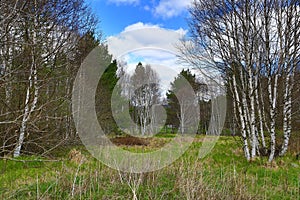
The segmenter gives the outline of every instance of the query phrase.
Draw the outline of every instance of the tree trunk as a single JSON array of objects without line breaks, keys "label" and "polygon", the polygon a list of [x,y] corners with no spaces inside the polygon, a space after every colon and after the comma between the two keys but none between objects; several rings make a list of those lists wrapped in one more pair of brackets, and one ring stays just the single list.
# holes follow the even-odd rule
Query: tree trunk
[{"label": "tree trunk", "polygon": [[[37,105],[39,92],[38,87],[37,66],[36,54],[35,50],[37,38],[37,33],[35,29],[37,25],[37,19],[35,16],[34,21],[34,26],[32,38],[31,57],[31,61],[30,74],[28,79],[29,81],[29,85],[27,88],[26,94],[24,111],[21,125],[20,130],[19,138],[16,147],[14,151],[14,157],[16,157],[20,156],[21,149],[23,145],[24,141],[27,124],[28,121],[30,117],[30,115],[35,109]],[[31,109],[29,104],[30,98],[30,90],[32,89],[34,90],[34,94],[33,99],[31,105]]]},{"label": "tree trunk", "polygon": [[278,78],[278,74],[276,74],[273,88],[273,96],[272,94],[271,77],[269,77],[268,86],[269,95],[270,107],[270,152],[271,150],[268,161],[271,162],[274,158],[275,154],[276,142],[276,135],[275,130],[276,126],[276,121],[275,117],[276,113],[275,112],[277,100],[277,96]]},{"label": "tree trunk", "polygon": [[239,115],[241,123],[242,133],[242,138],[244,143],[244,147],[243,147],[246,159],[249,161],[250,159],[250,154],[248,144],[247,137],[246,124],[245,126],[244,116],[242,111],[242,107],[241,104],[237,87],[235,75],[233,75],[233,87],[235,95],[235,102],[237,102],[238,112],[239,110]]},{"label": "tree trunk", "polygon": [[[35,109],[38,101],[38,95],[37,76],[37,70],[36,68],[35,61],[33,58],[33,63],[30,72],[29,81],[29,85],[27,88],[26,94],[25,105],[22,121],[21,125],[20,130],[19,138],[15,149],[14,152],[14,157],[16,157],[20,156],[21,149],[24,142],[25,135],[28,119],[29,121],[30,115]],[[29,104],[30,98],[30,91],[32,87],[34,90],[34,96],[30,109],[30,102]]]},{"label": "tree trunk", "polygon": [[[259,127],[258,130],[261,141],[262,149],[265,151],[266,149],[266,144],[265,140],[263,122],[264,120],[262,114],[262,109],[264,113],[264,111],[261,104],[259,99],[260,99],[259,93],[263,92],[260,89],[258,81],[258,71],[255,80],[255,88],[256,86],[255,97],[257,106],[258,118]],[[267,152],[263,152],[265,153]]]},{"label": "tree trunk", "polygon": [[284,156],[287,151],[290,137],[292,128],[291,126],[292,110],[292,94],[294,78],[294,70],[293,68],[291,74],[288,74],[286,78],[286,84],[284,98],[283,117],[283,123],[284,139],[283,143],[279,156]]}]

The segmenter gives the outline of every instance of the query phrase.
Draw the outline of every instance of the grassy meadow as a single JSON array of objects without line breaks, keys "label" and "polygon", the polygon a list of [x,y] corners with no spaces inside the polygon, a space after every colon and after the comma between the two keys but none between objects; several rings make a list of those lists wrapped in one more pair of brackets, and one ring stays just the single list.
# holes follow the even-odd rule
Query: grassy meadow
[{"label": "grassy meadow", "polygon": [[[82,145],[65,145],[53,152],[51,158],[31,156],[24,156],[17,159],[8,158],[0,160],[0,199],[128,199],[235,199],[300,199],[300,161],[296,159],[296,152],[299,148],[299,140],[293,139],[294,143],[287,156],[278,158],[273,163],[268,163],[266,158],[253,160],[249,164],[243,156],[239,137],[221,136],[211,153],[201,160],[197,155],[203,136],[197,136],[188,151],[171,165],[158,171],[140,174],[119,172],[106,166],[91,156]],[[126,149],[141,152],[158,148],[169,141],[173,136],[169,134],[161,134],[141,145],[116,143]]]}]

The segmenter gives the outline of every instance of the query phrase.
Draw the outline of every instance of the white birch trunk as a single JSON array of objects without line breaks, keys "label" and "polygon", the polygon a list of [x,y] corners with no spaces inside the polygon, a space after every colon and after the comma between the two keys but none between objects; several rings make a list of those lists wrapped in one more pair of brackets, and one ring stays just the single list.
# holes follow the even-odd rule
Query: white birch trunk
[{"label": "white birch trunk", "polygon": [[[38,95],[37,76],[37,72],[36,67],[34,62],[30,71],[29,81],[29,85],[27,88],[25,102],[25,106],[22,121],[20,129],[19,139],[18,140],[17,145],[14,151],[14,157],[19,157],[20,155],[21,149],[24,142],[27,123],[30,117],[30,114],[35,110],[37,103],[38,99]],[[31,104],[31,109],[30,106],[30,102],[29,104],[30,96],[30,91],[32,87],[34,90],[34,96],[33,100]]]},{"label": "white birch trunk", "polygon": [[256,157],[257,143],[256,131],[255,116],[255,106],[254,91],[253,84],[252,71],[250,67],[248,67],[249,82],[249,86],[250,104],[250,123],[251,141],[252,146],[251,153],[251,157],[254,158]]},{"label": "white birch trunk", "polygon": [[[259,92],[258,80],[260,75],[259,73],[259,69],[257,66],[256,70],[253,82],[254,82],[254,90],[252,94],[253,94],[253,103],[252,108],[254,111],[253,115],[254,119],[255,127],[254,125],[256,147],[257,153],[260,157],[260,146],[261,144],[262,143],[262,149],[265,149],[265,140],[263,130],[263,125],[261,113],[261,108],[259,100]],[[259,66],[258,62],[257,61],[256,65]],[[257,112],[258,116],[254,116]],[[258,122],[258,126],[257,124]],[[260,137],[260,140],[259,139]]]},{"label": "white birch trunk", "polygon": [[290,137],[292,128],[291,126],[292,110],[292,94],[294,78],[294,70],[293,68],[291,74],[288,74],[286,78],[286,84],[284,98],[283,117],[284,117],[283,122],[284,139],[283,143],[279,156],[284,156],[287,151]]},{"label": "white birch trunk", "polygon": [[180,118],[180,130],[181,134],[184,134],[185,128],[185,115],[184,102],[181,102],[180,107],[180,115],[179,120]]},{"label": "white birch trunk", "polygon": [[[259,135],[261,140],[261,144],[264,151],[266,150],[266,144],[265,140],[263,122],[264,120],[262,114],[262,106],[261,106],[259,98],[260,98],[259,94],[259,90],[260,88],[258,82],[258,72],[257,75],[255,78],[255,86],[257,89],[255,91],[256,100],[258,115],[259,129],[258,127]],[[262,92],[261,89],[260,92]]]},{"label": "white birch trunk", "polygon": [[[19,157],[24,142],[27,123],[30,117],[30,115],[35,109],[37,105],[38,99],[38,95],[39,91],[38,87],[37,66],[37,62],[35,58],[35,49],[37,37],[37,33],[35,29],[37,24],[37,20],[35,17],[34,22],[34,26],[32,42],[33,40],[33,46],[31,52],[31,62],[30,74],[28,79],[29,81],[29,85],[27,88],[26,94],[24,111],[21,125],[20,129],[19,138],[16,147],[14,151],[14,157]],[[30,90],[33,89],[34,91],[34,96],[31,105],[31,109],[30,106],[30,102],[29,104],[30,98]]]},{"label": "white birch trunk", "polygon": [[244,144],[244,150],[245,156],[248,161],[250,160],[250,154],[248,145],[247,136],[246,126],[243,113],[238,91],[237,87],[236,78],[235,80],[235,75],[233,75],[233,87],[235,95],[235,102],[237,102],[238,112],[239,110],[239,115],[241,123],[242,133],[242,137]]},{"label": "white birch trunk", "polygon": [[275,131],[276,125],[275,112],[277,100],[277,96],[278,78],[278,74],[276,74],[273,88],[273,96],[272,93],[271,77],[269,77],[268,86],[269,97],[270,105],[270,152],[271,150],[268,161],[271,162],[274,158],[275,154],[276,140],[276,135]]}]

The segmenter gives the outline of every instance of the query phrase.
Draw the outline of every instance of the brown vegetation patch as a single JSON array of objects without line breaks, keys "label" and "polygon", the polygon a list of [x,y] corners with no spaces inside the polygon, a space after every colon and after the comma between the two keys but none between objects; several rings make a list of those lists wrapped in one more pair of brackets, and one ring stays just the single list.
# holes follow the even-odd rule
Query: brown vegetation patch
[{"label": "brown vegetation patch", "polygon": [[75,149],[72,149],[69,153],[69,155],[68,156],[71,161],[77,164],[78,164],[82,163],[86,160],[84,155],[81,155],[83,154],[79,151]]},{"label": "brown vegetation patch", "polygon": [[236,156],[240,156],[244,154],[244,153],[242,148],[236,148],[232,150],[232,153],[236,155]]},{"label": "brown vegetation patch", "polygon": [[279,168],[278,165],[274,159],[272,162],[268,162],[265,164],[265,168],[270,169],[278,170],[277,169]]},{"label": "brown vegetation patch", "polygon": [[117,145],[134,146],[147,146],[151,143],[150,142],[149,140],[152,138],[143,138],[135,137],[127,135],[128,136],[122,137],[118,137],[111,139],[112,142]]}]

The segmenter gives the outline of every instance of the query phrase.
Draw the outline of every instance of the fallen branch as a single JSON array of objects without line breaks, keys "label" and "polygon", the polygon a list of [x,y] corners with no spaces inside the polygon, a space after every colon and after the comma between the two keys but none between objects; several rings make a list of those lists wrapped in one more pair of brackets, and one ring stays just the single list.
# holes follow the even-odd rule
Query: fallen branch
[{"label": "fallen branch", "polygon": [[35,160],[26,160],[16,159],[8,157],[0,157],[0,159],[13,161],[18,162],[24,162],[22,163],[31,162],[61,162],[66,161],[66,159],[56,160],[43,160],[39,159]]}]

